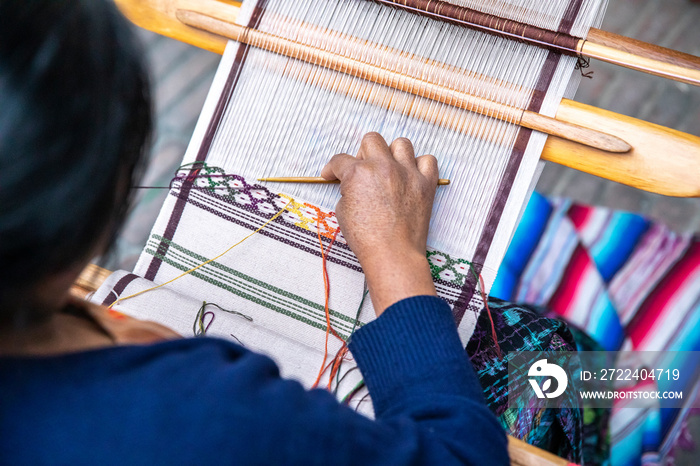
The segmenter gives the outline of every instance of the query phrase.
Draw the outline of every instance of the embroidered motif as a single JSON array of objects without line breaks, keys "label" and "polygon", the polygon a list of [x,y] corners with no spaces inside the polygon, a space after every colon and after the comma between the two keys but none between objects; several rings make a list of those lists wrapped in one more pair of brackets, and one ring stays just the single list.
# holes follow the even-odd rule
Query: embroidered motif
[{"label": "embroidered motif", "polygon": [[325,210],[308,203],[300,204],[287,195],[280,193],[278,197],[284,199],[282,203],[289,202],[287,209],[288,212],[282,215],[285,220],[297,226],[313,233],[317,233],[320,225],[321,229],[320,235],[328,239],[332,239],[335,233],[338,232],[336,240],[346,243],[340,232],[338,223],[334,212]]},{"label": "embroidered motif", "polygon": [[329,240],[339,231],[336,240],[346,244],[339,230],[339,226],[333,211],[323,209],[308,203],[301,203],[294,201],[289,195],[274,193],[260,184],[249,184],[241,175],[228,174],[221,168],[201,162],[197,164],[193,174],[189,174],[190,165],[181,167],[173,181],[182,181],[191,182],[200,189],[207,189],[214,194],[222,195],[247,210],[255,211],[268,217],[275,214],[278,210],[287,205],[287,212],[283,213],[281,217],[285,222],[316,234],[320,224],[321,228],[320,234]]},{"label": "embroidered motif", "polygon": [[[173,195],[178,197],[178,188],[182,187],[174,182],[191,182],[200,189],[189,194],[187,202],[221,217],[227,212],[226,219],[251,228],[258,223],[250,217],[250,223],[242,220],[249,217],[244,212],[267,219],[287,204],[287,210],[280,216],[279,227],[273,224],[261,235],[274,237],[279,241],[314,254],[318,253],[316,244],[319,224],[321,228],[321,236],[329,242],[339,227],[334,211],[295,201],[284,193],[274,193],[265,187],[257,184],[249,184],[241,175],[227,174],[223,169],[203,163],[198,163],[192,175],[188,173],[192,166],[182,166],[173,180]],[[435,250],[428,250],[426,254],[439,294],[445,298],[450,305],[454,305],[458,295],[453,295],[452,289],[459,289],[465,284],[470,272],[470,263],[466,260],[452,257],[445,253]],[[329,261],[341,264],[354,270],[361,271],[359,265],[348,247],[340,231],[336,239],[336,246],[329,256]],[[308,238],[298,234],[304,231]],[[278,234],[276,228],[283,228]]]},{"label": "embroidered motif", "polygon": [[470,272],[470,262],[466,260],[452,257],[442,252],[434,250],[430,250],[426,252],[432,275],[434,280],[442,280],[450,284],[461,286],[465,283],[467,277]]}]

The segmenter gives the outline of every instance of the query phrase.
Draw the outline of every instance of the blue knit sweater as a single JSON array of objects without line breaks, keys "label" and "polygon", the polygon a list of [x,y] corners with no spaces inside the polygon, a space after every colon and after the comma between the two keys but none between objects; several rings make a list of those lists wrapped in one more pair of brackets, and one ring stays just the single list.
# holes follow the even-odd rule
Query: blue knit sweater
[{"label": "blue knit sweater", "polygon": [[449,307],[437,298],[424,296],[406,299],[390,307],[380,318],[355,332],[349,346],[361,369],[375,407],[376,421],[370,420],[341,405],[326,390],[304,390],[298,383],[280,378],[276,365],[268,358],[219,339],[186,339],[145,346],[123,346],[52,357],[0,358],[0,464],[238,464],[282,465],[409,464],[447,465],[452,464],[496,465],[508,463],[505,434],[494,416],[483,403],[481,389],[457,335]]}]

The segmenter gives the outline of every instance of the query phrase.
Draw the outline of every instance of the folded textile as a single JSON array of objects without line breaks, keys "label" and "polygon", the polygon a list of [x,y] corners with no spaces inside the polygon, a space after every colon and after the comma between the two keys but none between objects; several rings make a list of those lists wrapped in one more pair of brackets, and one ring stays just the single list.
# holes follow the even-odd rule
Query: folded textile
[{"label": "folded textile", "polygon": [[[568,200],[550,199],[534,193],[523,215],[490,294],[502,299],[545,307],[591,337],[605,350],[664,351],[700,351],[700,241],[689,234],[678,234],[639,215],[577,204]],[[620,403],[615,406],[610,424],[612,442],[611,459],[613,465],[660,463],[668,456],[680,434],[684,419],[691,408],[697,388],[697,379],[694,386],[667,386],[666,390],[682,390],[685,396],[683,409],[667,409],[661,404],[653,410],[622,410]],[[680,354],[673,367],[682,367],[684,363]]]}]

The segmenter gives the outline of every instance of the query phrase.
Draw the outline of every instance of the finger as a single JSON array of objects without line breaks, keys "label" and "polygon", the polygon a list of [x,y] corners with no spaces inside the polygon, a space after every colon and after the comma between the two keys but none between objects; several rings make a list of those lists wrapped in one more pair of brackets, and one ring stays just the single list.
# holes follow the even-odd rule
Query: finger
[{"label": "finger", "polygon": [[398,138],[392,142],[390,149],[393,156],[398,162],[407,167],[416,167],[416,162],[414,150],[412,143],[406,138]]},{"label": "finger", "polygon": [[356,158],[363,160],[378,159],[384,158],[388,159],[392,157],[389,147],[383,137],[379,134],[375,132],[371,132],[364,135]]},{"label": "finger", "polygon": [[327,180],[342,180],[349,166],[357,162],[356,158],[348,154],[340,153],[333,156],[329,162],[324,166],[321,172],[321,176]]},{"label": "finger", "polygon": [[416,164],[419,171],[431,184],[431,186],[437,187],[439,176],[438,166],[437,159],[432,155],[424,155],[416,158]]}]

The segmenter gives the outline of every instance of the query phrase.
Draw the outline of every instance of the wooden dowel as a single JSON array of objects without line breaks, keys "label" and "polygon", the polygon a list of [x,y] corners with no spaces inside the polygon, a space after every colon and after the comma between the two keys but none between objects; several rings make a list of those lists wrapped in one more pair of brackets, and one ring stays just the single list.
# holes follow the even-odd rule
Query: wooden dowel
[{"label": "wooden dowel", "polygon": [[188,25],[221,35],[240,42],[285,56],[384,85],[418,96],[501,120],[558,137],[571,140],[604,151],[616,153],[624,153],[632,149],[630,145],[618,137],[573,124],[561,122],[546,116],[501,104],[399,73],[377,66],[365,63],[259,31],[248,28],[193,11],[179,9],[176,13],[179,20]]},{"label": "wooden dowel", "polygon": [[579,42],[578,49],[582,55],[625,67],[685,83],[700,86],[700,57],[698,57],[655,45],[618,35],[595,29],[591,29],[586,39]]},{"label": "wooden dowel", "polygon": [[514,437],[508,435],[508,450],[511,462],[511,466],[577,466],[568,461],[544,450],[540,449]]},{"label": "wooden dowel", "polygon": [[579,55],[597,59],[632,69],[694,85],[700,85],[700,57],[697,57],[596,29],[591,29],[586,39],[579,39],[568,34],[554,32],[549,30],[449,3],[441,0],[373,0],[381,3],[440,21],[523,42],[571,55]]},{"label": "wooden dowel", "polygon": [[[266,182],[291,183],[298,183],[321,184],[337,184],[341,182],[338,180],[328,180],[324,178],[320,177],[268,177],[266,178],[258,178],[257,181]],[[451,180],[447,179],[439,179],[437,185],[442,186],[449,185]]]}]

